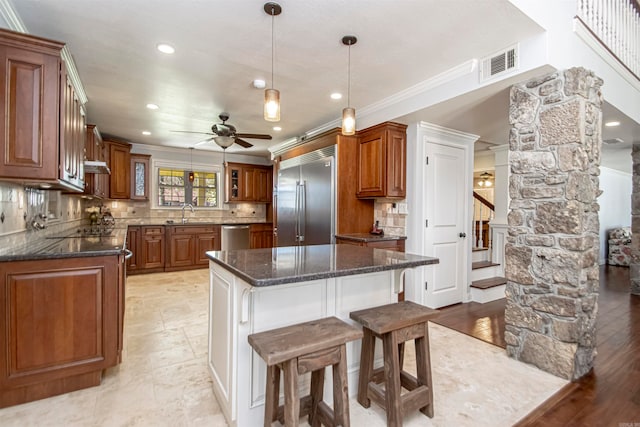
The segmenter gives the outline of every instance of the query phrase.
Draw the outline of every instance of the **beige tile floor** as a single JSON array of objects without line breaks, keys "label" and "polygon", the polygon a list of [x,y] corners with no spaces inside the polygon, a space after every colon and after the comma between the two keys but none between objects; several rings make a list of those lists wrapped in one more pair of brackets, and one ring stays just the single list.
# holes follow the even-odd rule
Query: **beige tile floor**
[{"label": "beige tile floor", "polygon": [[[122,364],[106,372],[100,386],[0,410],[0,426],[206,426],[215,427],[227,425],[212,391],[212,385],[206,365],[208,302],[208,270],[132,276],[128,278],[125,323],[125,345]],[[510,426],[563,386],[566,382],[529,366],[507,358],[502,349],[439,326],[430,324],[435,406],[436,417],[429,419],[418,412],[405,418],[405,426]],[[374,405],[365,410],[353,399],[350,404],[352,425],[374,427],[386,425],[384,413]]]}]

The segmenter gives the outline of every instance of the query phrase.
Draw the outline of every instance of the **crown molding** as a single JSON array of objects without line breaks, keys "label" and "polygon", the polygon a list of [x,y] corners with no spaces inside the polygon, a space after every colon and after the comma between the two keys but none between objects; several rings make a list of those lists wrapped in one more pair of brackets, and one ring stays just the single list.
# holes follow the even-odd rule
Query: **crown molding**
[{"label": "crown molding", "polygon": [[472,73],[477,69],[478,59],[470,59],[435,76],[372,104],[359,109],[359,115],[363,117],[370,115],[402,102],[464,76]]},{"label": "crown molding", "polygon": [[[66,45],[64,46],[61,52],[61,57],[64,62],[69,78],[80,101],[84,105],[88,100],[88,99],[80,78],[77,68],[70,52]],[[0,15],[7,23],[9,29],[20,33],[31,34],[15,9],[11,0],[0,0]]]},{"label": "crown molding", "polygon": [[419,128],[423,135],[429,136],[437,140],[441,140],[460,143],[471,144],[475,143],[479,139],[479,135],[459,131],[441,126],[426,122],[419,122]]},{"label": "crown molding", "polygon": [[271,160],[275,159],[279,155],[295,147],[302,145],[306,142],[307,137],[305,133],[305,135],[300,137],[291,138],[280,143],[279,144],[268,147],[268,149],[271,154]]},{"label": "crown molding", "polygon": [[66,67],[68,76],[80,101],[83,105],[88,102],[88,98],[85,91],[82,83],[76,66],[72,56],[67,46],[64,46],[62,50],[61,55]]},{"label": "crown molding", "polygon": [[24,23],[20,17],[17,13],[11,1],[12,0],[0,0],[0,16],[5,20],[7,24],[9,29],[18,32],[25,33],[29,33]]}]

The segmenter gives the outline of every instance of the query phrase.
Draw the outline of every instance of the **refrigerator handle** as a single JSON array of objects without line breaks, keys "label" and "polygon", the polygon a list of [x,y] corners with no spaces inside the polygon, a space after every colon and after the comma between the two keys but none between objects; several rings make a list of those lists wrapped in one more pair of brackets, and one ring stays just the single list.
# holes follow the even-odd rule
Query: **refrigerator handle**
[{"label": "refrigerator handle", "polygon": [[295,194],[294,208],[295,216],[295,225],[294,229],[295,233],[295,241],[298,242],[299,240],[299,206],[299,181],[296,181]]},{"label": "refrigerator handle", "polygon": [[306,227],[305,221],[306,213],[306,181],[302,181],[300,185],[300,205],[299,214],[300,218],[299,223],[299,235],[300,233],[299,240],[300,242],[304,242],[305,238],[304,234]]}]

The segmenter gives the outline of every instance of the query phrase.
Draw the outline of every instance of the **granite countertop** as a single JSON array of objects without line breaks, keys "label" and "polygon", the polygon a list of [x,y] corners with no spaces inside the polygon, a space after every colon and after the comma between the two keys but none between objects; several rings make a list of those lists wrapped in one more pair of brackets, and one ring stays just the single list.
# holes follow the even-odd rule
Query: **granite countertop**
[{"label": "granite countertop", "polygon": [[416,255],[374,248],[349,245],[316,245],[312,246],[281,247],[273,248],[207,252],[207,256],[214,262],[256,287],[275,285],[367,273],[408,268],[439,263],[437,258]]},{"label": "granite countertop", "polygon": [[12,261],[67,258],[101,256],[118,255],[124,252],[125,248],[126,234],[126,228],[116,228],[107,236],[81,236],[74,230],[64,235],[51,237],[42,237],[34,238],[26,244],[7,248],[0,253],[0,261]]},{"label": "granite countertop", "polygon": [[385,241],[401,240],[405,240],[408,238],[405,236],[391,235],[373,235],[369,233],[353,233],[351,234],[339,234],[334,237],[338,238],[352,241],[369,243],[370,242]]}]

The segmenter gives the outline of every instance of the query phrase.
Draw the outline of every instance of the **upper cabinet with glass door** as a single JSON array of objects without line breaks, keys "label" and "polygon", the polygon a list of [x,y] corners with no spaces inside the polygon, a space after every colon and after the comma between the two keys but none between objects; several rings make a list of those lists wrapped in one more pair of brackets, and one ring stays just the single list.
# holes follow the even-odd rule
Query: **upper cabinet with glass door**
[{"label": "upper cabinet with glass door", "polygon": [[131,183],[130,198],[133,200],[149,200],[149,179],[150,155],[138,154],[131,153]]}]

